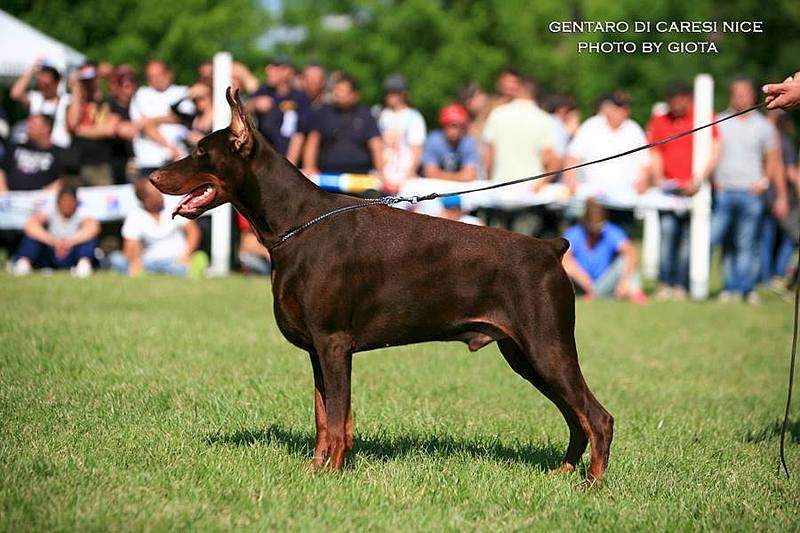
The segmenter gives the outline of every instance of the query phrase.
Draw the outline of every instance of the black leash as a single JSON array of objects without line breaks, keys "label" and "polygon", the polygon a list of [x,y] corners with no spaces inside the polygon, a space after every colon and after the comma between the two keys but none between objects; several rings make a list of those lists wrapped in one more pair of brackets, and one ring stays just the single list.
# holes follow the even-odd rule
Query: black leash
[{"label": "black leash", "polygon": [[[399,196],[389,196],[377,199],[366,200],[331,210],[320,215],[281,235],[269,249],[271,251],[304,230],[332,216],[363,207],[375,205],[393,205],[398,203],[407,202],[413,204],[424,201],[490,190],[553,176],[563,172],[569,171],[619,158],[664,144],[750,112],[765,106],[767,103],[761,103],[695,128],[669,136],[663,139],[620,153],[553,171],[546,172],[536,175],[480,187],[445,193],[432,193],[422,196],[403,197]],[[785,458],[785,439],[791,403],[794,374],[798,337],[798,313],[800,305],[800,279],[795,288],[793,336],[786,407],[781,431],[780,444],[780,457],[779,474],[781,465],[788,480],[789,472]],[[798,273],[800,273],[800,254],[798,260]]]},{"label": "black leash", "polygon": [[778,476],[782,467],[788,480],[790,476],[785,457],[785,438],[788,424],[789,414],[791,403],[798,338],[798,312],[800,309],[800,278],[796,278],[800,273],[800,255],[799,253],[796,273],[794,305],[793,332],[788,385],[787,399],[780,437],[780,463],[778,467]]},{"label": "black leash", "polygon": [[405,197],[397,196],[389,196],[378,199],[367,200],[334,209],[302,224],[281,235],[270,248],[271,250],[284,243],[302,231],[325,219],[340,213],[363,207],[374,205],[393,205],[398,203],[407,202],[413,204],[424,201],[467,194],[500,188],[553,176],[565,172],[623,157],[644,150],[668,143],[677,139],[745,114],[765,106],[767,103],[761,103],[695,128],[669,136],[663,139],[616,154],[595,160],[585,162],[557,170],[480,187],[445,193],[431,193],[426,195]]}]

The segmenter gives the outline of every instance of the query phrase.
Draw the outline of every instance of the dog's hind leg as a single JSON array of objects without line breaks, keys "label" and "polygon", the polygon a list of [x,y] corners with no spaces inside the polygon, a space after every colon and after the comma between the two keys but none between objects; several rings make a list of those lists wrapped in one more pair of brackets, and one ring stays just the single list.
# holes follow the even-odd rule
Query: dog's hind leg
[{"label": "dog's hind leg", "polygon": [[329,465],[333,470],[339,470],[343,467],[347,451],[352,447],[351,394],[352,342],[349,336],[342,334],[335,334],[319,339],[315,339],[315,345],[324,386],[324,403],[326,418],[326,431]]},{"label": "dog's hind leg", "polygon": [[530,363],[525,355],[512,339],[503,339],[497,342],[501,352],[512,369],[546,395],[550,400],[554,402],[567,422],[570,433],[569,444],[564,459],[559,471],[571,473],[588,445],[588,438],[574,411],[556,395],[549,394],[543,390],[543,381],[539,379]]},{"label": "dog's hind leg", "polygon": [[560,470],[564,472],[573,471],[586,448],[587,442],[591,442],[592,449],[588,479],[589,483],[597,482],[602,478],[607,467],[611,442],[613,434],[613,419],[597,400],[588,388],[580,371],[574,341],[565,341],[551,346],[536,346],[535,341],[524,351],[509,339],[505,339],[498,342],[502,353],[513,369],[530,382],[558,407],[567,422],[570,432],[570,441]]}]

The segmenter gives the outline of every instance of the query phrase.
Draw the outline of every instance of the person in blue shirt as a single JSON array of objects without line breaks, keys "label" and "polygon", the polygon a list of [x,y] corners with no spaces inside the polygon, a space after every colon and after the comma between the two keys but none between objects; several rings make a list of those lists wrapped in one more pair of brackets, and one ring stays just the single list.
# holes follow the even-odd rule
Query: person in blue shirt
[{"label": "person in blue shirt", "polygon": [[589,199],[586,204],[584,216],[581,222],[569,228],[563,236],[570,242],[570,248],[564,256],[563,263],[565,270],[577,288],[584,293],[584,298],[590,300],[596,297],[614,297],[631,301],[635,303],[645,303],[647,298],[642,290],[637,270],[638,257],[636,251],[624,231],[618,226],[607,221],[606,210],[595,199]]},{"label": "person in blue shirt", "polygon": [[471,181],[476,179],[479,160],[478,146],[474,139],[466,133],[469,123],[469,115],[466,109],[458,104],[450,104],[442,109],[439,116],[439,121],[442,129],[431,132],[426,140],[421,161],[425,177],[456,181]]}]

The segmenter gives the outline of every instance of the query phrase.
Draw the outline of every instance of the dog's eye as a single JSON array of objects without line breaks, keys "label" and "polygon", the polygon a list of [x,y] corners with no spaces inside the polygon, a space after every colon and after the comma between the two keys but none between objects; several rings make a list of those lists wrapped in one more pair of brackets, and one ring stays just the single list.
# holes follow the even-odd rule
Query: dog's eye
[{"label": "dog's eye", "polygon": [[200,147],[197,147],[195,153],[196,156],[200,157],[204,155],[206,153],[204,149]]}]

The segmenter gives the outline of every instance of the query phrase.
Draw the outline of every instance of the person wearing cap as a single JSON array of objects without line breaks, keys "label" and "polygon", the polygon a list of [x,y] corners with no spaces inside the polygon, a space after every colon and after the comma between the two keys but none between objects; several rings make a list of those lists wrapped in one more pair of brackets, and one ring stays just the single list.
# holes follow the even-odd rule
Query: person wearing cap
[{"label": "person wearing cap", "polygon": [[[535,103],[535,88],[532,82],[525,88],[520,77],[511,75],[506,68],[503,80],[503,96],[511,100],[494,108],[488,116],[483,133],[483,139],[486,145],[486,167],[489,179],[493,181],[507,181],[537,174],[547,170],[554,170],[558,168],[559,160],[555,151],[555,136],[553,122],[550,116]],[[545,180],[537,180],[530,187],[536,191],[545,184]]]},{"label": "person wearing cap", "polygon": [[[688,197],[694,195],[701,183],[709,178],[719,158],[719,131],[715,125],[712,129],[712,154],[704,170],[696,177],[693,171],[693,136],[686,136],[650,149],[653,185],[658,187],[667,195]],[[689,265],[690,243],[689,237],[691,214],[687,211],[660,210],[659,214],[661,231],[660,244],[659,287],[656,293],[656,299],[686,300],[689,288]],[[666,94],[668,110],[666,114],[652,117],[647,127],[647,141],[652,143],[691,129],[694,125],[693,89],[684,81],[676,81],[667,86]]]},{"label": "person wearing cap", "polygon": [[287,58],[277,57],[269,60],[265,69],[266,83],[258,88],[247,105],[248,110],[255,113],[259,130],[278,152],[294,164],[299,164],[305,138],[308,133],[310,102],[306,94],[293,87],[294,68]]},{"label": "person wearing cap", "polygon": [[773,109],[781,108],[787,111],[800,106],[800,70],[792,76],[787,77],[782,83],[770,84],[762,86],[762,92],[766,95],[767,109]]},{"label": "person wearing cap", "polygon": [[[623,91],[616,91],[601,97],[598,103],[597,114],[589,118],[581,124],[568,146],[564,166],[568,167],[620,153],[647,144],[645,131],[630,118],[630,99]],[[645,150],[628,156],[570,171],[564,172],[564,181],[572,193],[585,197],[602,197],[606,202],[623,205],[634,203],[637,195],[646,191],[648,185],[650,158]],[[615,210],[609,214],[612,221],[625,224],[633,223],[632,211]]]},{"label": "person wearing cap", "polygon": [[424,177],[455,181],[472,181],[476,179],[479,162],[479,154],[477,142],[467,133],[469,125],[469,113],[462,105],[453,103],[446,106],[439,112],[439,121],[441,128],[431,132],[426,141],[422,158],[423,171]]},{"label": "person wearing cap", "polygon": [[424,119],[419,111],[411,107],[409,103],[406,78],[400,74],[396,73],[388,76],[384,82],[384,107],[379,116],[378,122],[384,145],[384,188],[390,192],[396,192],[404,180],[417,176],[426,134],[426,127]]},{"label": "person wearing cap", "polygon": [[97,71],[94,64],[88,63],[77,70],[74,76],[70,77],[71,100],[67,115],[67,121],[70,132],[73,136],[73,148],[77,154],[79,165],[79,175],[78,184],[83,185],[111,185],[114,181],[111,163],[113,140],[120,117],[111,112],[110,104],[104,97],[97,81]]},{"label": "person wearing cap", "polygon": [[[55,146],[66,149],[71,145],[71,137],[67,128],[66,116],[70,98],[70,94],[63,94],[59,89],[61,74],[57,69],[47,63],[43,57],[39,57],[28,70],[13,85],[10,94],[11,99],[28,109],[28,113],[32,115],[44,114],[53,117],[52,141]],[[35,76],[37,90],[28,90],[31,81]]]},{"label": "person wearing cap", "polygon": [[586,202],[584,214],[581,221],[568,229],[564,235],[571,245],[563,257],[563,267],[578,290],[583,293],[585,299],[590,300],[598,297],[623,299],[639,304],[646,303],[647,299],[641,288],[640,278],[637,271],[638,255],[636,250],[622,228],[608,221],[606,209],[593,198]]}]

